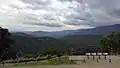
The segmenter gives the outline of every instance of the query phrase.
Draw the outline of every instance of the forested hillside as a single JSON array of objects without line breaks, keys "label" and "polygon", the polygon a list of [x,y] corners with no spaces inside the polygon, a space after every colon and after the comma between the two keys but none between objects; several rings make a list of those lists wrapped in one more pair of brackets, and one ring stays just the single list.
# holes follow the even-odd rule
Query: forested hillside
[{"label": "forested hillside", "polygon": [[13,34],[12,37],[13,40],[14,38],[15,42],[15,43],[12,48],[14,48],[15,51],[18,52],[20,51],[20,49],[24,52],[26,53],[31,52],[41,52],[47,49],[51,48],[55,48],[59,50],[66,51],[68,51],[66,50],[70,47],[80,47],[86,45],[99,45],[100,41],[100,39],[103,37],[99,35],[78,35],[66,36],[62,38],[56,39],[57,38],[47,37],[34,37],[24,34],[23,35],[19,34]]},{"label": "forested hillside", "polygon": [[104,35],[73,35],[69,36],[66,36],[60,39],[64,41],[65,41],[65,42],[70,44],[74,46],[80,46],[84,45],[82,46],[87,45],[99,45],[100,43],[100,41],[103,36]]},{"label": "forested hillside", "polygon": [[13,39],[15,40],[14,49],[18,51],[20,50],[18,49],[21,49],[25,52],[40,52],[45,50],[49,48],[54,48],[59,49],[59,50],[63,48],[63,49],[67,47],[65,46],[69,46],[67,44],[63,42],[58,39],[53,38],[49,37],[43,37],[37,38],[29,36],[30,37],[26,36],[28,37],[25,36],[13,35],[12,38]]}]

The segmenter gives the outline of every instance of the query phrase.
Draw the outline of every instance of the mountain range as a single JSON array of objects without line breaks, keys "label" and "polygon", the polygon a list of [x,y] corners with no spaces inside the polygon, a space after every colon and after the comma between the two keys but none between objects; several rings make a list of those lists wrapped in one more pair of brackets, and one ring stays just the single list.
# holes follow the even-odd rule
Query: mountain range
[{"label": "mountain range", "polygon": [[119,32],[120,30],[120,24],[116,24],[114,25],[102,26],[89,29],[82,29],[72,30],[68,30],[60,31],[52,32],[38,31],[26,31],[22,33],[24,33],[31,36],[36,37],[49,37],[58,38],[70,35],[104,35],[108,34],[112,32]]},{"label": "mountain range", "polygon": [[11,39],[15,40],[15,44],[13,45],[11,50],[15,50],[14,51],[12,51],[17,53],[21,50],[19,49],[23,49],[24,52],[27,53],[41,52],[47,49],[51,48],[55,48],[63,51],[67,51],[69,49],[67,48],[76,47],[78,48],[83,46],[90,45],[98,46],[100,45],[100,41],[104,35],[108,34],[112,32],[120,32],[120,24],[116,24],[116,25],[103,26],[90,29],[86,29],[70,30],[61,31],[53,32],[37,31],[35,31],[17,32],[12,33]]}]

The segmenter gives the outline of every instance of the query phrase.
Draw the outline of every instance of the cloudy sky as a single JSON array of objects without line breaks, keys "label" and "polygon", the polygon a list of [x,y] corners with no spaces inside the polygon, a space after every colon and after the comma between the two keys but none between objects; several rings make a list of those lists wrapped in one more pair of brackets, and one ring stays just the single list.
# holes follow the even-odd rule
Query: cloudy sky
[{"label": "cloudy sky", "polygon": [[120,0],[0,0],[0,26],[10,29],[12,31],[32,31],[36,30],[51,31],[69,30],[81,29],[92,28],[94,27],[107,25],[120,24]]}]

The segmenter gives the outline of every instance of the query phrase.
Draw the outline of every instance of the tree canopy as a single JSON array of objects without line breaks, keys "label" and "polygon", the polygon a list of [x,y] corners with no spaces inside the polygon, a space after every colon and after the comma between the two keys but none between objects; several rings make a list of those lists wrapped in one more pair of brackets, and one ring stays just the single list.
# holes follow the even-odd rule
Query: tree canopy
[{"label": "tree canopy", "polygon": [[0,61],[4,59],[5,58],[3,58],[10,47],[11,44],[13,44],[13,40],[10,39],[11,33],[7,30],[9,29],[7,29],[0,27]]},{"label": "tree canopy", "polygon": [[104,52],[111,52],[109,51],[116,53],[120,52],[120,33],[116,32],[112,32],[111,34],[103,37],[101,41],[102,48]]}]

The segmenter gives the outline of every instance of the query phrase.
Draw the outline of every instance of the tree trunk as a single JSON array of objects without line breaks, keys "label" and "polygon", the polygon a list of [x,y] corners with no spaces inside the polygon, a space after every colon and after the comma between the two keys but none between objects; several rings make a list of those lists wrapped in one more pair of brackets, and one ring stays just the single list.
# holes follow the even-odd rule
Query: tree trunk
[{"label": "tree trunk", "polygon": [[5,50],[0,58],[0,62],[1,62],[5,54]]}]

